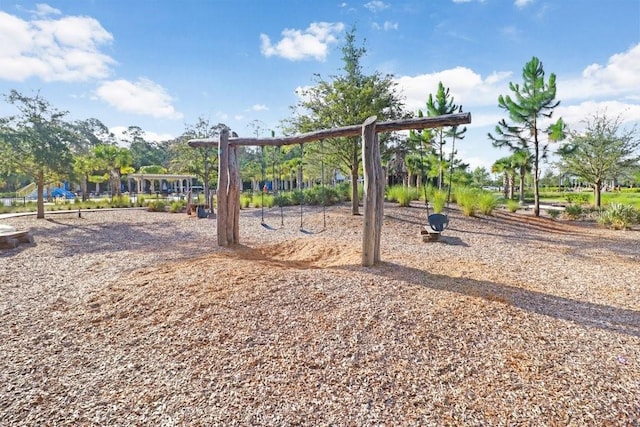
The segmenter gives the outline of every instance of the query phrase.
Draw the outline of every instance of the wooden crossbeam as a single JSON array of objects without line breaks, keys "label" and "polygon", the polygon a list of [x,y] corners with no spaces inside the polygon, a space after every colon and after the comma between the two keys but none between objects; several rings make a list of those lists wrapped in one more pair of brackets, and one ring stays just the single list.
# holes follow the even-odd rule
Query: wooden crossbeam
[{"label": "wooden crossbeam", "polygon": [[[259,138],[229,137],[229,146],[278,146],[300,144],[325,139],[341,137],[357,136],[361,135],[362,129],[362,124],[329,129],[325,129],[291,136],[268,138]],[[376,133],[403,130],[414,130],[452,126],[471,123],[471,113],[457,113],[455,114],[445,115],[433,117],[426,117],[396,120],[378,123],[375,128]],[[199,139],[192,139],[188,141],[189,146],[194,147],[217,147],[219,142],[218,138],[203,138]]]}]

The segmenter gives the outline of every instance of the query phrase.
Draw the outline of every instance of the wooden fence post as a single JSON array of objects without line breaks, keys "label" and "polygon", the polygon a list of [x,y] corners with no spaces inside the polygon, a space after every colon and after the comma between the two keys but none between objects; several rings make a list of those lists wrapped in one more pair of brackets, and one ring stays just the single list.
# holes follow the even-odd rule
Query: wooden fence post
[{"label": "wooden fence post", "polygon": [[227,231],[228,223],[228,206],[227,201],[228,197],[229,175],[229,133],[227,129],[223,129],[220,134],[220,140],[218,146],[218,154],[219,168],[218,177],[217,200],[218,209],[217,222],[217,237],[219,246],[228,246],[229,242]]}]

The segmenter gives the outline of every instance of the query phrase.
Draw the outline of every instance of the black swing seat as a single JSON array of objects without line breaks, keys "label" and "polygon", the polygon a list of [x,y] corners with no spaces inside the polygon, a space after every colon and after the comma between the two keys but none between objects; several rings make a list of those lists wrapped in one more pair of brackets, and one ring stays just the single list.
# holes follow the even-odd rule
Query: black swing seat
[{"label": "black swing seat", "polygon": [[428,221],[429,225],[433,231],[438,232],[443,232],[447,228],[449,221],[447,216],[439,213],[435,213],[428,216]]}]

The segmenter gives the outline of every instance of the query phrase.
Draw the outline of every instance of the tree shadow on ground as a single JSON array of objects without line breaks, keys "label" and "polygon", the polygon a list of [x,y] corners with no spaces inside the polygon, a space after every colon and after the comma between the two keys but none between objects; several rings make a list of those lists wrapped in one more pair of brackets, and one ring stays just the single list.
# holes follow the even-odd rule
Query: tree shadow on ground
[{"label": "tree shadow on ground", "polygon": [[[369,271],[373,274],[383,276],[390,279],[398,280],[439,291],[453,292],[463,295],[506,304],[528,312],[539,314],[557,319],[571,321],[586,327],[591,327],[637,337],[640,337],[640,312],[638,311],[576,300],[521,288],[510,285],[464,278],[457,278],[429,273],[422,270],[393,263],[385,262]],[[363,269],[359,266],[343,266],[348,270]]]},{"label": "tree shadow on ground", "polygon": [[[208,231],[202,233],[198,231],[186,232],[175,229],[167,229],[167,233],[158,233],[158,228],[164,227],[160,218],[155,224],[119,221],[97,222],[75,217],[63,217],[54,219],[45,219],[55,227],[34,225],[30,230],[36,241],[48,241],[65,246],[60,247],[63,256],[73,256],[79,252],[90,253],[116,254],[123,251],[147,251],[156,252],[160,254],[171,253],[171,260],[181,256],[182,248],[192,249],[204,253],[210,252],[213,245],[208,243],[215,237],[215,228],[209,227]],[[181,250],[175,249],[178,245]]]}]

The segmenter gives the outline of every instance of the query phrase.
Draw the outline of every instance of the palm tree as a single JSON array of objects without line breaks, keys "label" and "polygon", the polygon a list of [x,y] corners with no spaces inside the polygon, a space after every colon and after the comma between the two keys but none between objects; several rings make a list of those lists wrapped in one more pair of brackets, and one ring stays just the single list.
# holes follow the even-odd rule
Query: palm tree
[{"label": "palm tree", "polygon": [[109,180],[110,182],[112,195],[118,196],[121,194],[120,187],[120,182],[121,174],[125,174],[132,173],[134,170],[132,166],[133,160],[130,150],[126,148],[122,148],[114,145],[100,144],[94,148],[94,154],[96,159],[103,169],[109,170]]}]

